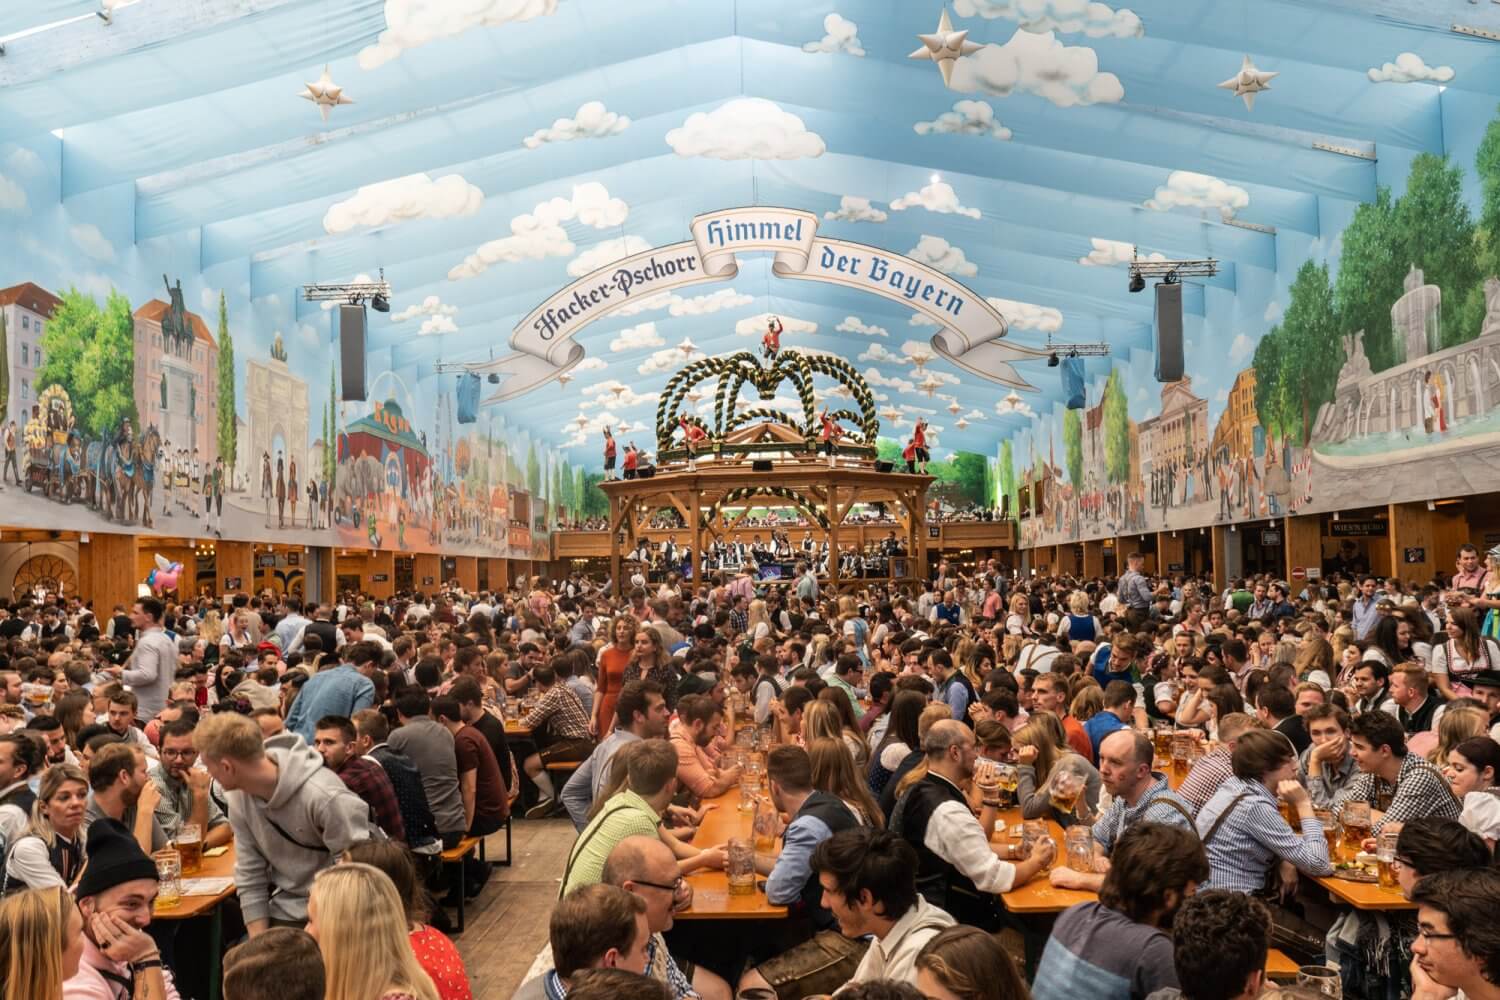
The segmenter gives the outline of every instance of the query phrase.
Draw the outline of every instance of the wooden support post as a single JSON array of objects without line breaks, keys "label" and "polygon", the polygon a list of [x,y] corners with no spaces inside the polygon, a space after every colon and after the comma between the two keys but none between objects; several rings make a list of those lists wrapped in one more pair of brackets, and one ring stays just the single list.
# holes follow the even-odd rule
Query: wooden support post
[{"label": "wooden support post", "polygon": [[440,586],[445,582],[441,577],[441,557],[434,553],[415,553],[412,557],[413,587],[418,590],[428,589]]},{"label": "wooden support post", "polygon": [[117,604],[129,609],[137,597],[137,586],[141,581],[136,574],[136,536],[102,532],[90,532],[89,541],[79,543],[79,593],[85,603],[91,606],[102,627]]},{"label": "wooden support post", "polygon": [[610,496],[609,532],[611,585],[614,597],[619,598],[623,593],[622,583],[621,534],[620,500],[616,497]]},{"label": "wooden support post", "polygon": [[1284,579],[1288,581],[1294,594],[1299,593],[1305,585],[1308,566],[1321,569],[1322,552],[1321,543],[1321,517],[1317,515],[1286,516],[1283,521],[1285,564]]},{"label": "wooden support post", "polygon": [[703,527],[701,513],[702,494],[696,484],[689,493],[690,508],[686,519],[691,532],[693,580],[691,589],[696,589],[696,584],[704,579]]},{"label": "wooden support post", "polygon": [[[251,543],[238,541],[219,541],[215,543],[216,595],[237,591],[250,593],[254,586],[254,557]],[[231,586],[231,581],[239,581]]]},{"label": "wooden support post", "polygon": [[1189,568],[1186,564],[1186,554],[1185,540],[1179,533],[1167,531],[1157,532],[1157,562],[1158,572],[1164,575],[1169,575],[1176,572],[1186,572]]},{"label": "wooden support post", "polygon": [[837,486],[830,481],[827,490],[829,529],[828,533],[829,551],[829,588],[836,596],[839,583],[839,536],[838,491]]},{"label": "wooden support post", "polygon": [[470,593],[477,593],[479,589],[478,558],[471,556],[454,556],[455,574],[461,586]]}]

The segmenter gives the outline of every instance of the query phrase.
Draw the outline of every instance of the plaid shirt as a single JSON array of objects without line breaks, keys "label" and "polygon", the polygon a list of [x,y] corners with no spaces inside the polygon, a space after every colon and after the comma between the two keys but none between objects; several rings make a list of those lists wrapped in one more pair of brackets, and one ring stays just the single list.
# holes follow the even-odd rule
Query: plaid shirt
[{"label": "plaid shirt", "polygon": [[351,755],[336,772],[348,789],[356,794],[369,805],[374,821],[390,839],[405,843],[405,829],[398,801],[390,779],[383,767],[373,761]]},{"label": "plaid shirt", "polygon": [[523,725],[534,733],[546,732],[556,740],[588,739],[588,717],[578,696],[564,683],[555,683],[542,697],[536,707],[526,716]]},{"label": "plaid shirt", "polygon": [[700,995],[675,962],[670,954],[664,939],[660,933],[653,933],[648,943],[646,954],[646,974],[666,984],[671,992],[674,1000],[699,1000]]},{"label": "plaid shirt", "polygon": [[729,617],[729,627],[731,635],[738,635],[744,633],[748,628],[748,612],[739,610],[731,610]]},{"label": "plaid shirt", "polygon": [[1189,805],[1196,815],[1220,787],[1233,776],[1231,761],[1232,753],[1227,746],[1219,746],[1205,755],[1192,769],[1186,778],[1176,791],[1177,796]]},{"label": "plaid shirt", "polygon": [[1423,757],[1409,752],[1403,759],[1394,786],[1372,773],[1361,773],[1336,796],[1333,806],[1335,818],[1341,819],[1344,805],[1350,801],[1368,802],[1373,810],[1383,810],[1383,815],[1372,825],[1372,836],[1378,836],[1386,822],[1405,822],[1416,818],[1429,817],[1458,820],[1461,813],[1461,804],[1437,768]]}]

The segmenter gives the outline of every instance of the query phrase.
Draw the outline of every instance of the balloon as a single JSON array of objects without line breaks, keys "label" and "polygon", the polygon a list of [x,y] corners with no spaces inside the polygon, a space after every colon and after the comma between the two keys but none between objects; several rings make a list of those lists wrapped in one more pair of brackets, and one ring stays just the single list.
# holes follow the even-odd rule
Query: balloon
[{"label": "balloon", "polygon": [[176,589],[182,569],[182,564],[168,560],[160,554],[155,554],[155,560],[156,566],[150,570],[146,579],[146,585],[154,592],[158,594]]}]

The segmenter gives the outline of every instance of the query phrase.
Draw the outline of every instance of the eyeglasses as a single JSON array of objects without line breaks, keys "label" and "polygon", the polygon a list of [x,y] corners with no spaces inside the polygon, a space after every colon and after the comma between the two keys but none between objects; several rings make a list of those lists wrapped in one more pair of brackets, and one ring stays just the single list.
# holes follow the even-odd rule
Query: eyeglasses
[{"label": "eyeglasses", "polygon": [[1455,940],[1458,936],[1452,933],[1438,933],[1418,926],[1416,937],[1429,941],[1448,940]]},{"label": "eyeglasses", "polygon": [[159,753],[161,757],[179,759],[189,759],[197,756],[197,751],[193,749],[175,750],[161,749]]},{"label": "eyeglasses", "polygon": [[676,894],[686,885],[685,878],[680,876],[671,884],[664,884],[638,879],[630,880],[637,885],[645,886]]},{"label": "eyeglasses", "polygon": [[1391,862],[1393,866],[1398,866],[1415,872],[1415,867],[1410,859],[1398,855],[1393,857]]}]

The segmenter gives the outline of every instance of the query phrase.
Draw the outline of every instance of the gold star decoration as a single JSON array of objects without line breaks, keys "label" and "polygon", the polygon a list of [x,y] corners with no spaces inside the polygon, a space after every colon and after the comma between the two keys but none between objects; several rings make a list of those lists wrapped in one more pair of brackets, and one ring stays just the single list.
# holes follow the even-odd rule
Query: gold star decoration
[{"label": "gold star decoration", "polygon": [[1255,66],[1250,55],[1245,55],[1241,70],[1233,77],[1217,85],[1221,89],[1233,91],[1236,96],[1240,96],[1244,99],[1247,110],[1253,111],[1254,100],[1257,93],[1270,89],[1269,81],[1280,73],[1261,71]]},{"label": "gold star decoration", "polygon": [[343,88],[333,82],[329,68],[326,64],[323,72],[318,80],[305,85],[305,89],[299,96],[317,105],[324,123],[328,120],[330,110],[336,106],[354,103],[352,99],[343,93]]},{"label": "gold star decoration", "polygon": [[983,46],[967,40],[967,30],[954,31],[947,10],[944,6],[937,30],[931,34],[918,34],[922,46],[910,54],[908,58],[929,60],[937,63],[945,85],[950,85],[953,64],[960,57],[969,55],[980,50]]}]

